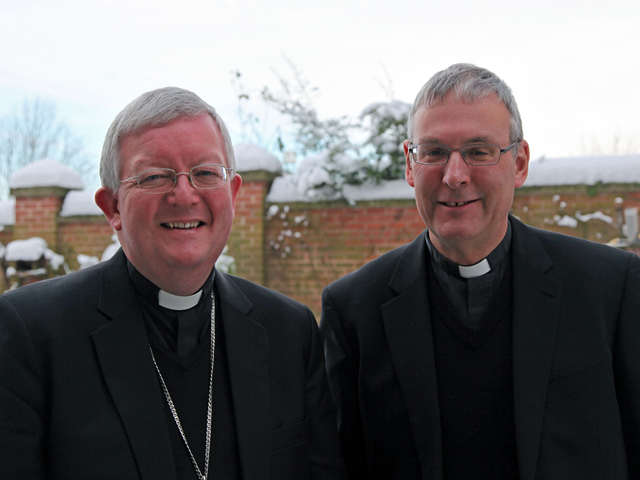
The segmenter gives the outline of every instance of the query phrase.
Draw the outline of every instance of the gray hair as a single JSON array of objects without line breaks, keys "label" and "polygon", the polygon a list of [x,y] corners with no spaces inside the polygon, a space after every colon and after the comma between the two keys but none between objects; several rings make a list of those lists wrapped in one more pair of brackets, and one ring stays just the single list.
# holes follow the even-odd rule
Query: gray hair
[{"label": "gray hair", "polygon": [[122,166],[121,147],[125,138],[138,134],[143,130],[150,127],[154,128],[161,127],[178,118],[194,118],[206,113],[210,116],[220,129],[224,144],[224,150],[228,167],[235,170],[235,159],[233,147],[229,133],[223,121],[212,106],[208,104],[193,92],[175,87],[167,87],[148,92],[141,95],[126,106],[116,117],[108,130],[103,147],[100,166],[100,174],[102,185],[116,193],[120,184],[120,170]]},{"label": "gray hair", "polygon": [[[435,74],[422,88],[416,97],[408,118],[407,127],[408,139],[413,140],[413,124],[415,113],[421,106],[430,107],[443,101],[445,97],[452,89],[457,97],[472,101],[478,98],[483,98],[494,93],[505,106],[510,114],[510,143],[523,139],[523,132],[521,119],[517,104],[511,90],[507,84],[491,71],[471,64],[460,63],[452,65],[446,69]],[[516,148],[513,153],[517,154]]]}]

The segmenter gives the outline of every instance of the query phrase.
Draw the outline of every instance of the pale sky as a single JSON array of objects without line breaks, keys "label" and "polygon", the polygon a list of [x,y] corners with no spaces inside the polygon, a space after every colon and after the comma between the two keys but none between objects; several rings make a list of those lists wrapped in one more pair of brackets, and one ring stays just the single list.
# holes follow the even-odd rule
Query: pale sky
[{"label": "pale sky", "polygon": [[[286,56],[318,90],[316,105],[322,117],[359,114],[370,103],[389,100],[383,86],[391,84],[395,98],[409,103],[432,74],[456,62],[471,62],[494,71],[510,85],[521,110],[525,136],[531,145],[532,158],[579,155],[582,144],[593,136],[606,144],[616,135],[640,137],[640,98],[636,90],[640,82],[639,1],[626,0],[539,0],[535,2],[462,0],[431,1],[384,0],[325,0],[321,2],[230,0],[90,0],[0,0],[0,114],[7,114],[19,106],[23,98],[38,96],[55,101],[67,122],[82,136],[97,163],[105,132],[118,111],[139,94],[158,87],[174,85],[190,89],[217,108],[238,142],[241,132],[230,72],[241,70],[244,83],[256,95],[264,85],[277,86],[275,71],[291,78]],[[265,115],[264,107],[256,100],[254,114]],[[270,123],[280,119],[270,114]]]}]

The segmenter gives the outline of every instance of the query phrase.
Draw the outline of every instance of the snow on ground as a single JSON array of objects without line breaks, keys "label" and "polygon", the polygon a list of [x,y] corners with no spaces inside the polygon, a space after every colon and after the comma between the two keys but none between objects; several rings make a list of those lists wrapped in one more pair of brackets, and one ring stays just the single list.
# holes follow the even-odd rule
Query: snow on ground
[{"label": "snow on ground", "polygon": [[67,166],[56,160],[46,158],[29,164],[12,175],[9,182],[10,188],[50,187],[52,186],[73,189],[82,190],[84,186],[80,175]]},{"label": "snow on ground", "polygon": [[81,190],[83,191],[70,191],[65,198],[61,210],[60,215],[64,217],[72,216],[91,215],[102,215],[103,213],[101,209],[96,205],[94,198],[95,192]]},{"label": "snow on ground", "polygon": [[528,177],[523,186],[527,187],[538,186],[573,185],[594,185],[598,183],[640,183],[640,155],[619,155],[603,156],[541,159],[530,162]]},{"label": "snow on ground", "polygon": [[282,171],[282,166],[277,158],[266,150],[254,144],[242,144],[234,145],[236,161],[236,168],[238,172],[256,171],[261,170],[279,173]]}]

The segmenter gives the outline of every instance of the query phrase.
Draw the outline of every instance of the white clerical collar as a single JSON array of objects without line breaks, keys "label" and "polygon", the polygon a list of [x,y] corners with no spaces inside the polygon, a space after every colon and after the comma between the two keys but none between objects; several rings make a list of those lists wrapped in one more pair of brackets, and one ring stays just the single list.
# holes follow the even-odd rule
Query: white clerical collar
[{"label": "white clerical collar", "polygon": [[464,278],[473,278],[481,276],[489,272],[491,268],[486,258],[476,264],[469,266],[458,265],[460,275]]},{"label": "white clerical collar", "polygon": [[161,307],[173,310],[181,311],[189,309],[197,305],[202,295],[202,290],[201,290],[190,296],[179,296],[171,294],[162,290],[159,290],[158,295],[158,302]]}]

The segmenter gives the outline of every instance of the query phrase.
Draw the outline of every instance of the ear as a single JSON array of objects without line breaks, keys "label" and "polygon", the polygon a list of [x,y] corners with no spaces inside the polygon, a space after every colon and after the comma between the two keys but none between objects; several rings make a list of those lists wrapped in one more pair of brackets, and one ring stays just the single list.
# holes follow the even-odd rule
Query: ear
[{"label": "ear", "polygon": [[405,177],[407,182],[411,187],[415,187],[414,182],[414,164],[412,163],[410,153],[409,151],[410,141],[406,139],[403,143],[403,147],[406,163]]},{"label": "ear", "polygon": [[524,183],[528,175],[528,171],[530,155],[530,151],[528,143],[526,140],[522,140],[518,148],[518,152],[515,161],[515,188],[521,187]]},{"label": "ear", "polygon": [[122,229],[121,218],[120,216],[118,200],[115,194],[109,189],[105,187],[100,187],[95,194],[95,202],[103,212],[105,215],[112,228],[118,232]]},{"label": "ear", "polygon": [[239,174],[235,174],[234,178],[231,180],[230,185],[230,190],[233,209],[235,210],[235,208],[236,198],[240,190],[242,183],[242,179],[240,175]]}]

